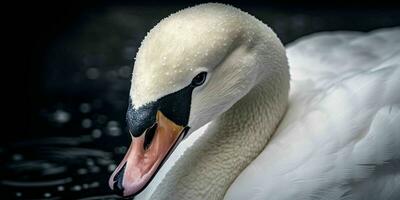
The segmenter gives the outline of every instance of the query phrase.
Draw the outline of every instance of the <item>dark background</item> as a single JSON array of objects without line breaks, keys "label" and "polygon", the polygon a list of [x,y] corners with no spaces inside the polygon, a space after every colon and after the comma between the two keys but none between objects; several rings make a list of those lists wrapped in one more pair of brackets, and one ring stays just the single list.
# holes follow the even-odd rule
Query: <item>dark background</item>
[{"label": "dark background", "polygon": [[[3,5],[2,28],[6,34],[3,38],[4,59],[2,63],[4,88],[2,97],[8,102],[3,104],[3,130],[1,134],[0,159],[1,168],[0,185],[2,196],[9,198],[33,198],[74,199],[92,196],[102,196],[110,193],[106,188],[106,179],[113,169],[115,160],[121,159],[129,140],[124,119],[127,106],[133,60],[141,41],[147,32],[163,18],[176,11],[199,3],[168,1],[161,2],[153,1],[88,1],[78,2],[56,1],[51,3],[47,2],[35,3],[16,2],[12,5]],[[400,26],[400,10],[398,5],[384,1],[372,3],[366,1],[324,2],[287,1],[249,2],[232,1],[228,3],[255,16],[273,28],[285,45],[305,35],[316,32],[342,30],[368,31],[384,27]],[[61,179],[67,183],[58,183]]]},{"label": "dark background", "polygon": [[[8,14],[5,20],[10,27],[5,29],[11,36],[3,38],[11,45],[7,50],[14,56],[8,67],[16,73],[4,78],[13,78],[7,86],[14,95],[7,98],[11,101],[14,109],[20,109],[11,113],[10,121],[13,125],[8,127],[15,133],[8,139],[18,139],[22,135],[26,137],[35,137],[39,134],[47,132],[42,130],[49,124],[43,124],[38,115],[42,108],[58,101],[68,102],[75,101],[88,101],[98,98],[103,101],[116,105],[103,97],[115,91],[109,87],[117,88],[114,82],[105,82],[103,70],[115,70],[122,65],[132,66],[137,47],[144,36],[157,22],[171,13],[190,6],[196,5],[196,2],[160,1],[151,0],[142,2],[126,1],[97,1],[69,2],[62,1],[28,4],[21,2],[21,5],[5,7]],[[274,29],[285,44],[307,34],[323,31],[345,30],[368,31],[378,28],[395,26],[400,24],[400,10],[398,5],[384,1],[373,3],[366,1],[327,2],[287,1],[249,1],[227,1],[232,5],[240,8],[256,16]],[[96,81],[86,81],[84,76],[86,69],[94,66],[99,67],[100,75]],[[126,103],[127,93],[123,92],[117,97],[109,97]],[[123,81],[123,87],[129,87],[129,81]],[[15,86],[19,87],[17,91]]]}]

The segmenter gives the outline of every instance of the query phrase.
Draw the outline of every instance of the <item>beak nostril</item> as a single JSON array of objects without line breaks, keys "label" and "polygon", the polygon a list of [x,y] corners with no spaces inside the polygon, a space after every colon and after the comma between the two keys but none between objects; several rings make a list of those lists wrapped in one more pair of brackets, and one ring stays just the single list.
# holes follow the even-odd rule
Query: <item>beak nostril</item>
[{"label": "beak nostril", "polygon": [[147,150],[149,147],[153,139],[156,132],[157,127],[157,123],[154,123],[152,127],[151,127],[145,132],[145,136],[143,146],[144,150]]}]

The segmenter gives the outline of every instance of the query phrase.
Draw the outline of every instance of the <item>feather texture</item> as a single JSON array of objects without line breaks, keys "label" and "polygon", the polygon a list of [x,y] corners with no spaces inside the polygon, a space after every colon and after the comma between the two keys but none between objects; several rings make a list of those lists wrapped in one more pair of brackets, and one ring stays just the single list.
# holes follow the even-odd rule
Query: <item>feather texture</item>
[{"label": "feather texture", "polygon": [[227,192],[225,199],[241,199],[254,200],[258,199],[283,200],[296,199],[300,200],[323,199],[335,200],[356,199],[380,199],[391,200],[400,199],[400,28],[392,28],[374,31],[369,33],[347,32],[317,33],[299,40],[289,45],[287,49],[291,75],[291,90],[289,100],[289,108],[277,131],[264,150],[238,177]]}]

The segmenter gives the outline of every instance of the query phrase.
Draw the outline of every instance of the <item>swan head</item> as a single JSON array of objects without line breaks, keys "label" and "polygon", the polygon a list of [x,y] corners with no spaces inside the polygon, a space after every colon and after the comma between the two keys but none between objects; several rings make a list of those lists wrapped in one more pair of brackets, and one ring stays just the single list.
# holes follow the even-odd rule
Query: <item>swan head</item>
[{"label": "swan head", "polygon": [[193,132],[227,110],[248,92],[266,76],[279,77],[283,69],[279,69],[279,63],[287,64],[283,46],[271,29],[255,18],[231,6],[213,3],[200,5],[183,10],[171,15],[160,22],[146,35],[136,56],[133,72],[127,116],[127,121],[132,138],[132,143],[124,159],[111,176],[109,182],[110,187],[123,196],[131,196],[137,194],[145,188],[180,141]]}]

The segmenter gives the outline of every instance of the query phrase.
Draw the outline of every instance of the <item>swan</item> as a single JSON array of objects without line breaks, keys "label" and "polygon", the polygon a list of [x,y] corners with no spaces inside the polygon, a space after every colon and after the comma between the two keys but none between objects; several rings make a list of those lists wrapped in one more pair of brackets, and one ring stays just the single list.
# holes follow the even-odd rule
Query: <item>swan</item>
[{"label": "swan", "polygon": [[368,33],[350,32],[320,33],[303,38],[285,48],[271,28],[249,14],[231,6],[217,3],[207,3],[184,9],[162,20],[147,34],[137,53],[132,76],[129,105],[126,115],[132,142],[125,156],[109,179],[109,186],[120,195],[137,199],[167,200],[174,199],[284,200],[335,199],[400,199],[400,28],[383,29]]}]

